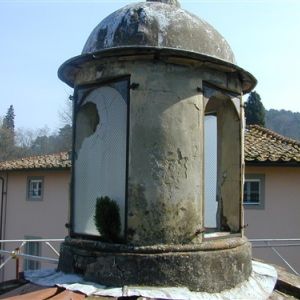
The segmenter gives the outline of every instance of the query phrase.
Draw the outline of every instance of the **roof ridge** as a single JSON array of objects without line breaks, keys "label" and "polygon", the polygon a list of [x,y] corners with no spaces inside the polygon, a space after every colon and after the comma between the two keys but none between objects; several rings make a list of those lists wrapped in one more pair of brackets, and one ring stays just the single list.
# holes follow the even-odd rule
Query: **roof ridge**
[{"label": "roof ridge", "polygon": [[35,169],[58,168],[67,168],[71,167],[71,160],[67,151],[63,151],[55,153],[41,155],[29,156],[11,160],[8,160],[0,162],[0,171],[20,170],[25,169]]},{"label": "roof ridge", "polygon": [[296,145],[300,147],[300,141],[287,137],[284,136],[278,133],[273,131],[273,130],[260,126],[256,124],[252,124],[254,125],[248,125],[247,127],[251,129],[252,128],[254,128],[272,136],[278,139],[279,140],[287,142],[291,144]]},{"label": "roof ridge", "polygon": [[0,164],[5,163],[10,163],[20,161],[31,159],[44,158],[48,157],[61,156],[65,154],[68,154],[68,151],[62,151],[60,152],[52,153],[47,154],[33,155],[26,156],[14,159],[8,160],[0,161]]},{"label": "roof ridge", "polygon": [[[285,137],[269,129],[256,125],[247,125],[245,133],[245,145],[244,149],[246,162],[287,162],[299,164],[300,162],[300,141]],[[69,151],[60,151],[62,152],[40,155],[30,156],[7,161],[0,162],[0,171],[10,170],[33,169],[60,168],[71,168],[72,162],[70,158]]]}]

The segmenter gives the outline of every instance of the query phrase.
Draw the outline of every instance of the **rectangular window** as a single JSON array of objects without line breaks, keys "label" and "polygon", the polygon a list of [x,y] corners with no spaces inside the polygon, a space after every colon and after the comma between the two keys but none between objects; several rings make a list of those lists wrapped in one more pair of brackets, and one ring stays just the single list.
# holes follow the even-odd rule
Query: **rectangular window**
[{"label": "rectangular window", "polygon": [[43,178],[39,177],[30,177],[32,178],[28,178],[27,197],[28,200],[42,200],[43,196]]},{"label": "rectangular window", "polygon": [[258,179],[251,179],[245,181],[244,190],[244,203],[251,204],[259,204],[260,202],[260,180]]},{"label": "rectangular window", "polygon": [[264,175],[258,174],[246,174],[245,178],[244,189],[244,201],[243,201],[246,206],[249,207],[253,206],[255,208],[264,208],[264,182],[265,180]]},{"label": "rectangular window", "polygon": [[[40,242],[27,242],[25,245],[25,249],[24,253],[29,255],[40,256],[41,256],[41,246]],[[39,261],[27,258],[25,258],[24,261],[24,271],[29,270],[33,270],[40,269],[40,263]],[[27,239],[39,239],[36,237],[28,237],[28,236],[24,238]]]}]

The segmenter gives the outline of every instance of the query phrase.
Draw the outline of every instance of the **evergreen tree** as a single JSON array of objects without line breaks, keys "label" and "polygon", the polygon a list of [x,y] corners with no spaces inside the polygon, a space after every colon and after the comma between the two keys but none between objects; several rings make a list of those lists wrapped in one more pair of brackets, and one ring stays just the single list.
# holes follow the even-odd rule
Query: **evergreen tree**
[{"label": "evergreen tree", "polygon": [[72,147],[72,126],[68,124],[61,128],[60,127],[58,132],[57,139],[58,147],[57,147],[59,151],[70,151]]},{"label": "evergreen tree", "polygon": [[261,101],[261,97],[256,91],[252,91],[254,92],[251,92],[246,102],[245,103],[245,111],[246,123],[247,125],[251,125],[256,124],[261,126],[265,126],[265,109]]},{"label": "evergreen tree", "polygon": [[10,106],[6,114],[6,115],[3,120],[3,128],[6,129],[10,130],[13,134],[15,128],[14,121],[15,115],[13,105],[10,105]]},{"label": "evergreen tree", "polygon": [[14,119],[15,115],[14,113],[14,109],[12,105],[11,104],[7,112],[7,113],[3,119],[0,129],[0,160],[4,160],[12,158],[15,154],[15,150],[16,150],[14,138],[15,138],[14,127]]}]

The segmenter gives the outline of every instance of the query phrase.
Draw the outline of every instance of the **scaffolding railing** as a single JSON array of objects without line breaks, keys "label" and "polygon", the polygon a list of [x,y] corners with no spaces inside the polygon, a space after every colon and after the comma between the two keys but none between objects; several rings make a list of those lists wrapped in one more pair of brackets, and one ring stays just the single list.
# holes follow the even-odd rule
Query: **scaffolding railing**
[{"label": "scaffolding railing", "polygon": [[252,244],[253,249],[254,248],[270,248],[283,262],[295,275],[300,276],[300,274],[290,262],[289,263],[287,259],[282,253],[281,254],[277,248],[288,247],[299,247],[300,245],[300,239],[296,238],[292,238],[290,239],[249,239],[249,240]]},{"label": "scaffolding railing", "polygon": [[[16,239],[12,240],[0,240],[0,245],[2,245],[0,250],[0,254],[2,254],[0,268],[1,271],[7,263],[12,260],[15,260],[16,266],[16,279],[19,279],[20,269],[20,259],[29,259],[33,261],[37,261],[49,263],[54,264],[58,264],[59,258],[59,251],[51,244],[59,242],[60,243],[64,241],[64,239]],[[51,257],[32,255],[24,252],[24,246],[30,242],[37,242],[46,245],[51,251],[54,254],[55,258]],[[17,247],[14,246],[11,250],[6,249],[2,249],[4,244],[14,244],[19,243]]]}]

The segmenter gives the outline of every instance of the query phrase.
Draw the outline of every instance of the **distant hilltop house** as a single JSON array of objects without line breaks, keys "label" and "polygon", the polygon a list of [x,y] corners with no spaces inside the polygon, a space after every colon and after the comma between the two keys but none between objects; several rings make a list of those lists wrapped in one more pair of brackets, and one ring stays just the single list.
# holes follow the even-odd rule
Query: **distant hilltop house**
[{"label": "distant hilltop house", "polygon": [[[300,238],[300,142],[287,138],[267,129],[254,125],[246,128],[244,150],[245,160],[244,209],[246,229],[246,236],[250,239],[279,239]],[[0,162],[0,239],[64,238],[67,234],[66,224],[69,218],[69,192],[71,161],[68,152],[24,158],[16,160]],[[286,259],[296,270],[300,271],[299,247],[288,247],[280,250]],[[274,263],[284,265],[278,256],[269,248],[255,248],[252,256]],[[28,254],[45,256],[50,255],[49,249],[42,247],[37,243],[32,242],[27,244],[24,250]],[[2,281],[15,278],[15,264],[11,261],[2,274]],[[23,265],[24,269],[40,268],[40,263],[26,259]],[[2,244],[3,249],[12,249],[12,245]]]}]

